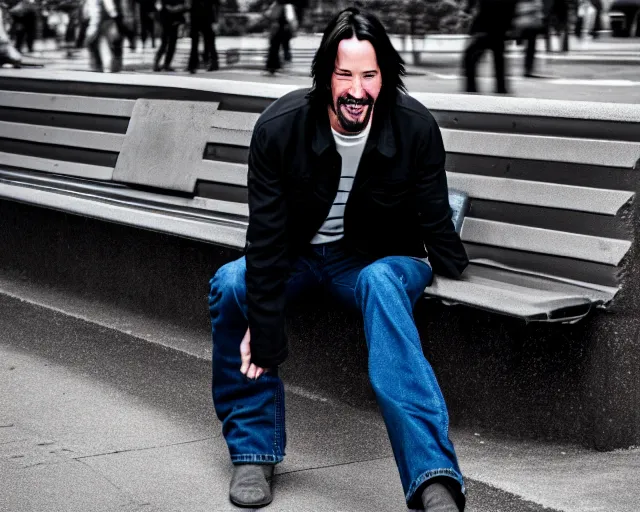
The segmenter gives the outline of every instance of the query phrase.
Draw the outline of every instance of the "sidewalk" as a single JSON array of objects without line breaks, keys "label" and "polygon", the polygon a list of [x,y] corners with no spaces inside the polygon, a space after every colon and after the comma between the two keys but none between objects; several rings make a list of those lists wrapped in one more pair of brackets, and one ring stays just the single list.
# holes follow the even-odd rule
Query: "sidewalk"
[{"label": "sidewalk", "polygon": [[[210,394],[210,360],[142,340],[134,335],[69,316],[63,299],[34,289],[27,302],[0,293],[0,420],[0,472],[4,488],[0,496],[1,512],[90,512],[94,511],[233,512],[227,497],[231,467],[219,423],[212,409]],[[285,512],[358,512],[407,510],[382,419],[376,410],[358,410],[302,389],[286,387],[288,438],[287,458],[277,468],[274,484],[274,501],[266,510]],[[602,454],[571,445],[503,439],[476,432],[453,429],[452,434],[468,488],[468,512],[638,512],[637,489],[640,485],[640,450],[623,450]]]},{"label": "sidewalk", "polygon": [[[570,50],[569,54],[559,53],[546,54],[548,58],[557,59],[561,61],[585,61],[596,62],[603,59],[640,64],[640,39],[603,38],[594,40],[587,38],[580,40],[572,36],[570,40]],[[391,35],[391,39],[397,50],[401,52],[409,64],[421,65],[421,62],[413,62],[412,53],[413,49],[420,52],[425,65],[432,63],[434,58],[448,57],[458,61],[470,37],[463,35],[431,35],[413,44],[409,38]],[[261,60],[268,47],[268,40],[263,34],[238,37],[216,37],[216,47],[219,53],[225,54],[230,50],[237,50],[242,53],[251,52],[259,52]],[[295,58],[311,61],[321,39],[320,34],[300,34],[291,40],[291,48]],[[54,40],[36,41],[34,54],[25,56],[40,59],[45,59],[50,56],[63,59],[66,51],[57,49]],[[513,40],[507,43],[507,55],[523,55],[524,46],[517,46]],[[186,52],[190,49],[190,38],[181,38],[178,43],[177,53]],[[139,50],[132,53],[125,44],[125,53],[131,57],[144,54],[153,55],[154,51],[149,47],[143,52],[139,43]],[[541,56],[546,53],[544,41],[538,37],[537,46]],[[552,47],[557,50],[560,46],[557,38],[552,38]],[[225,59],[221,58],[221,64],[225,65]]]}]

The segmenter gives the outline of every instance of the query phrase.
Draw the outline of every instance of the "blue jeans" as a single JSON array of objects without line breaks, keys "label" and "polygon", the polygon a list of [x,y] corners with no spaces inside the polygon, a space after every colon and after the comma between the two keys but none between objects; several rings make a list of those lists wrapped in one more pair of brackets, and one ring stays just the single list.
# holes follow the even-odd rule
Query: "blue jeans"
[{"label": "blue jeans", "polygon": [[[287,298],[291,299],[310,286],[321,286],[347,308],[355,308],[362,312],[369,357],[369,377],[385,422],[407,502],[412,506],[421,499],[418,492],[426,481],[435,477],[443,477],[464,494],[464,484],[453,445],[448,436],[448,414],[446,405],[432,368],[425,358],[413,316],[413,307],[432,280],[432,271],[427,263],[412,257],[393,256],[371,261],[344,252],[339,242],[311,247],[295,264],[287,284]],[[241,360],[239,346],[248,326],[246,301],[245,262],[244,257],[222,266],[211,280],[210,307],[213,342],[213,401],[233,463],[277,464],[283,460],[286,444],[284,390],[277,368],[265,373],[256,381],[250,380],[240,373]]]}]

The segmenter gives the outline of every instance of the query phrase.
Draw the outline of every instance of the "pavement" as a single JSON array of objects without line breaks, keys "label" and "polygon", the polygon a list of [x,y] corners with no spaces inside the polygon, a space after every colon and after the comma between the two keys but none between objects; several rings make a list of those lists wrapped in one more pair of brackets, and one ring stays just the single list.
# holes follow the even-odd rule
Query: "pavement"
[{"label": "pavement", "polygon": [[[538,98],[627,103],[640,103],[640,39],[624,39],[605,37],[594,40],[589,38],[580,40],[573,37],[570,42],[571,53],[545,53],[543,41],[539,41],[536,65],[536,71],[541,77],[533,79],[523,77],[523,48],[511,42],[507,48],[508,87],[512,96]],[[267,41],[263,36],[221,37],[217,38],[217,47],[220,54],[221,70],[214,72],[199,71],[196,76],[220,79],[310,85],[309,71],[314,52],[320,40],[318,35],[308,34],[295,37],[291,42],[293,61],[274,77],[263,72]],[[405,82],[410,92],[462,93],[465,85],[460,65],[467,36],[430,36],[416,44],[398,37],[391,38],[407,63],[408,75]],[[25,57],[25,63],[54,70],[89,70],[89,60],[87,50],[76,51],[70,59],[50,41],[45,43],[39,42],[34,53]],[[125,47],[125,73],[151,73],[155,49],[148,47],[134,52]],[[483,94],[493,94],[494,83],[491,56],[487,53],[479,65],[479,87]],[[179,39],[174,65],[177,75],[190,75],[185,71],[190,45],[190,39]],[[240,51],[240,61],[227,63],[227,55],[232,55],[236,51]],[[109,59],[108,50],[103,47],[104,61],[108,67]],[[553,49],[559,50],[559,41],[553,40]],[[414,55],[414,49],[420,52]]]},{"label": "pavement", "polygon": [[[162,512],[237,511],[227,500],[228,484],[232,469],[210,397],[210,356],[208,332],[183,333],[192,343],[158,343],[152,333],[163,331],[162,325],[143,324],[133,313],[109,304],[90,304],[48,288],[37,287],[25,280],[13,281],[3,278],[0,283],[0,466],[1,481],[0,512],[77,512],[154,511]],[[346,512],[407,510],[385,427],[377,410],[352,407],[286,383],[288,455],[277,467],[274,483],[274,501],[266,510],[285,512]],[[575,445],[498,437],[483,432],[452,428],[451,432],[468,488],[468,512],[637,512],[639,505],[636,493],[640,485],[640,448],[599,453]],[[177,347],[201,347],[187,352]]]}]

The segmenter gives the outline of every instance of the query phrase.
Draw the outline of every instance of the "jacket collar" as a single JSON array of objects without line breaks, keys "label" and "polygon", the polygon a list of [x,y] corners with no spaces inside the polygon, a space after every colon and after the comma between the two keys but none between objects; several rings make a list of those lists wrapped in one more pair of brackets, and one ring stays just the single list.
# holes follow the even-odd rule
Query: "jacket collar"
[{"label": "jacket collar", "polygon": [[[396,151],[396,145],[391,120],[391,113],[389,109],[382,110],[378,109],[380,111],[374,111],[373,118],[373,124],[365,148],[365,153],[375,148],[383,155],[390,158],[394,156]],[[315,128],[312,140],[312,149],[319,156],[330,147],[334,146],[335,142],[331,131],[327,109],[325,108],[315,116]]]}]

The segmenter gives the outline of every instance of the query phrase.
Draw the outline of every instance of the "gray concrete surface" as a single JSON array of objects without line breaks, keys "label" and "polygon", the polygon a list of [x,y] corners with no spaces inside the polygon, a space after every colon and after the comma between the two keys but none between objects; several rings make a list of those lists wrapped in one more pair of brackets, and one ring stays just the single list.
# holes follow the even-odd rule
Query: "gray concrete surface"
[{"label": "gray concrete surface", "polygon": [[[69,316],[59,306],[57,311],[45,307],[52,294],[40,298],[41,306],[0,293],[0,472],[3,484],[0,511],[233,511],[227,500],[227,487],[231,469],[226,448],[211,405],[209,360],[155,344],[118,330]],[[275,500],[269,509],[279,511],[334,511],[406,510],[398,477],[383,423],[376,410],[353,408],[295,388],[287,388],[288,447],[285,462],[278,466],[274,487]],[[639,505],[634,492],[640,483],[640,450],[597,453],[574,446],[491,437],[479,432],[456,430],[451,433],[469,486],[469,512],[536,512],[545,510],[635,512]]]}]

